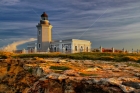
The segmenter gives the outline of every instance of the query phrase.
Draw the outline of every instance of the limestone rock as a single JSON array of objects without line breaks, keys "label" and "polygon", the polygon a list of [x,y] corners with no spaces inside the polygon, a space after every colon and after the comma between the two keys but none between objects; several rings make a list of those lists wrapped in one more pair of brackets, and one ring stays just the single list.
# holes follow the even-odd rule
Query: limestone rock
[{"label": "limestone rock", "polygon": [[53,72],[54,71],[48,68],[43,68],[44,73],[47,74],[48,74]]},{"label": "limestone rock", "polygon": [[107,79],[108,82],[113,85],[119,85],[117,86],[121,85],[122,81],[120,81],[115,78],[114,78]]},{"label": "limestone rock", "polygon": [[135,88],[134,93],[140,93],[140,89],[136,89]]},{"label": "limestone rock", "polygon": [[41,76],[43,75],[43,71],[42,68],[37,68],[36,75],[40,77]]},{"label": "limestone rock", "polygon": [[50,73],[52,74],[48,74],[46,77],[46,78],[53,79],[59,79],[57,78],[61,75],[56,73]]},{"label": "limestone rock", "polygon": [[62,81],[63,80],[68,78],[68,76],[64,75],[59,75],[58,78],[58,80]]},{"label": "limestone rock", "polygon": [[64,75],[71,76],[80,76],[79,73],[74,70],[65,70],[64,73]]},{"label": "limestone rock", "polygon": [[47,80],[46,77],[43,77],[39,79],[39,81],[43,81]]},{"label": "limestone rock", "polygon": [[134,91],[136,89],[134,88],[122,85],[119,85],[120,88],[126,93],[130,93]]},{"label": "limestone rock", "polygon": [[84,71],[87,71],[89,72],[96,71],[102,70],[100,68],[96,67],[92,68],[89,68]]},{"label": "limestone rock", "polygon": [[111,72],[121,72],[121,70],[117,68],[115,68],[111,70],[113,71]]},{"label": "limestone rock", "polygon": [[140,89],[140,82],[136,82],[128,81],[129,82],[124,82],[122,83],[123,85],[132,87],[136,89]]}]

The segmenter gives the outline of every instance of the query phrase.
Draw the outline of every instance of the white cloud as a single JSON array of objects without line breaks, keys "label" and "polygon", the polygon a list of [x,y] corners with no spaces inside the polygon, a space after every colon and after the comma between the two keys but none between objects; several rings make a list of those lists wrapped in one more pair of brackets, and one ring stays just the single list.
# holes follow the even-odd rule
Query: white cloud
[{"label": "white cloud", "polygon": [[[30,0],[0,0],[0,6],[1,14],[4,20],[5,21],[0,22],[1,28],[0,26],[1,34],[1,35],[5,36],[0,38],[5,38],[6,36],[9,38],[14,38],[9,36],[15,36],[15,38],[21,37],[22,38],[28,37],[26,38],[35,37],[36,37],[36,27],[35,27],[39,21],[40,16],[42,12],[46,11],[48,13],[50,22],[53,26],[53,38],[58,39],[76,38],[80,36],[84,31],[86,31],[82,37],[81,39],[85,38],[92,41],[92,40],[101,41],[117,41],[129,39],[138,39],[139,37],[139,29],[140,29],[139,25],[140,17],[139,18],[140,13],[139,6],[140,2],[137,0],[131,1],[133,0],[125,0],[123,1],[119,0],[115,1],[109,0],[98,0],[90,1],[92,0],[87,1],[81,0],[70,0],[72,1],[60,0],[59,1],[53,0],[48,1]],[[98,17],[103,14],[106,9],[108,9],[104,15],[94,24],[93,24]],[[1,4],[6,5],[13,5],[17,4],[13,8],[5,6],[3,7]],[[10,32],[14,31],[16,35],[14,35]],[[9,17],[4,17],[4,15],[9,15],[7,16],[12,15]],[[7,19],[11,19],[10,22],[5,22],[9,20]],[[4,34],[7,33],[6,32],[10,34],[8,35]],[[21,34],[23,36],[18,36]],[[4,31],[5,33],[2,33]]]},{"label": "white cloud", "polygon": [[[0,29],[8,29],[6,30],[11,29],[20,29],[25,28],[34,27],[34,29],[37,24],[37,22],[36,21],[24,22],[18,22],[14,21],[16,22],[0,22],[1,27],[0,28]],[[7,27],[8,28],[6,28],[6,27]]]},{"label": "white cloud", "polygon": [[20,2],[20,0],[1,0],[0,3],[0,4],[5,5],[14,5]]},{"label": "white cloud", "polygon": [[6,46],[1,48],[2,50],[12,52],[13,50],[17,50],[17,46],[21,45],[28,42],[29,42],[37,40],[35,38],[31,38],[29,39],[23,40],[14,42]]}]

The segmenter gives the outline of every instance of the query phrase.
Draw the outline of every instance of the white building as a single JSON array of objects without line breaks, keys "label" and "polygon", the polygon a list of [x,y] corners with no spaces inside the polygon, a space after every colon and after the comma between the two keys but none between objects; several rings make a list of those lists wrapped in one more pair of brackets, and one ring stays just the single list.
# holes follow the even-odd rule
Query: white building
[{"label": "white building", "polygon": [[55,52],[70,53],[85,52],[90,52],[91,48],[91,45],[90,41],[84,40],[72,39],[68,39],[66,40],[61,40],[55,41],[50,43],[50,50],[51,52]]},{"label": "white building", "polygon": [[53,41],[52,38],[52,27],[53,27],[50,23],[48,19],[48,15],[44,12],[41,16],[40,23],[38,23],[37,27],[36,25],[37,29],[37,43],[35,44],[29,44],[27,47],[28,51],[43,52],[55,52],[70,53],[85,52],[90,52],[91,50],[91,42],[87,40],[71,39],[63,40],[59,40]]}]

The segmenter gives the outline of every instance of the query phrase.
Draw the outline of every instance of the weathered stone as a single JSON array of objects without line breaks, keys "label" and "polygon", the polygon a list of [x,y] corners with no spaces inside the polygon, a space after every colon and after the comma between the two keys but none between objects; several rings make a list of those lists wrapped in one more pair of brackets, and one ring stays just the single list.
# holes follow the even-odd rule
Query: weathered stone
[{"label": "weathered stone", "polygon": [[39,79],[39,81],[43,81],[47,80],[46,77],[43,77]]},{"label": "weathered stone", "polygon": [[43,75],[43,71],[42,68],[37,68],[36,75],[40,77],[41,76]]},{"label": "weathered stone", "polygon": [[111,78],[107,79],[108,82],[113,85],[119,85],[117,86],[121,85],[122,81],[117,80],[117,78]]},{"label": "weathered stone", "polygon": [[87,71],[89,72],[96,71],[102,70],[100,68],[96,67],[92,68],[89,68],[84,71]]},{"label": "weathered stone", "polygon": [[120,88],[126,93],[130,93],[134,91],[135,89],[134,88],[122,85],[119,85]]},{"label": "weathered stone", "polygon": [[93,65],[93,62],[89,61],[90,60],[86,60],[82,63],[85,65]]},{"label": "weathered stone", "polygon": [[[0,67],[1,65],[0,74],[0,92],[4,93],[5,91],[2,90],[7,90],[6,93],[14,93],[18,92],[27,93],[74,93],[126,93],[131,93],[129,92],[136,93],[140,93],[140,86],[139,82],[140,74],[139,76],[140,69],[130,66],[129,67],[125,66],[125,63],[117,63],[117,66],[114,65],[114,63],[104,61],[88,62],[88,60],[79,60],[76,62],[64,62],[66,63],[61,62],[61,58],[59,64],[55,62],[50,62],[42,63],[39,61],[34,60],[30,60],[26,59],[29,60],[24,65],[22,68],[20,65],[16,65],[21,63],[22,63],[22,60],[19,61],[19,63],[15,60],[16,61],[15,63],[12,59],[11,65],[9,71],[6,71],[8,62],[1,62]],[[49,69],[49,67],[54,65],[59,66],[68,66],[73,70],[67,70],[58,74],[59,73],[53,73],[54,71]],[[79,73],[85,73],[85,75],[79,75]],[[98,74],[98,76],[93,76],[93,74]],[[38,61],[39,63],[40,64],[36,65]],[[53,61],[56,59],[54,57]],[[30,67],[32,70],[30,72]]]},{"label": "weathered stone", "polygon": [[136,89],[140,89],[140,82],[136,82],[128,81],[126,82],[121,83],[123,84],[123,85],[132,87]]},{"label": "weathered stone", "polygon": [[80,76],[79,73],[74,70],[66,70],[65,72],[64,70],[64,75],[73,76]]},{"label": "weathered stone", "polygon": [[135,88],[134,93],[140,93],[140,89],[136,89]]},{"label": "weathered stone", "polygon": [[57,78],[61,75],[56,73],[52,73],[48,75],[47,74],[46,78],[53,79],[59,79]]},{"label": "weathered stone", "polygon": [[117,68],[115,69],[116,68],[112,69],[112,72],[121,72],[121,70]]},{"label": "weathered stone", "polygon": [[140,77],[140,73],[135,73],[133,74],[137,77]]},{"label": "weathered stone", "polygon": [[54,71],[48,68],[43,68],[44,73],[47,74],[48,74],[53,72]]},{"label": "weathered stone", "polygon": [[58,80],[62,81],[63,80],[68,78],[68,76],[64,75],[59,75],[58,78]]}]

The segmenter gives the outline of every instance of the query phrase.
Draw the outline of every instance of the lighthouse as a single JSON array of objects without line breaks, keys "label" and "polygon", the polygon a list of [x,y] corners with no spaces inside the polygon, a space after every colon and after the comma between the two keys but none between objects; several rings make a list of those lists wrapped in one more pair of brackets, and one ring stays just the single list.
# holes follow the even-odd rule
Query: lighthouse
[{"label": "lighthouse", "polygon": [[37,27],[36,25],[37,29],[37,51],[40,52],[46,52],[48,49],[50,45],[50,43],[52,40],[52,27],[53,27],[50,23],[48,19],[48,16],[44,11],[43,14],[42,14],[40,19],[40,23],[38,23]]}]

